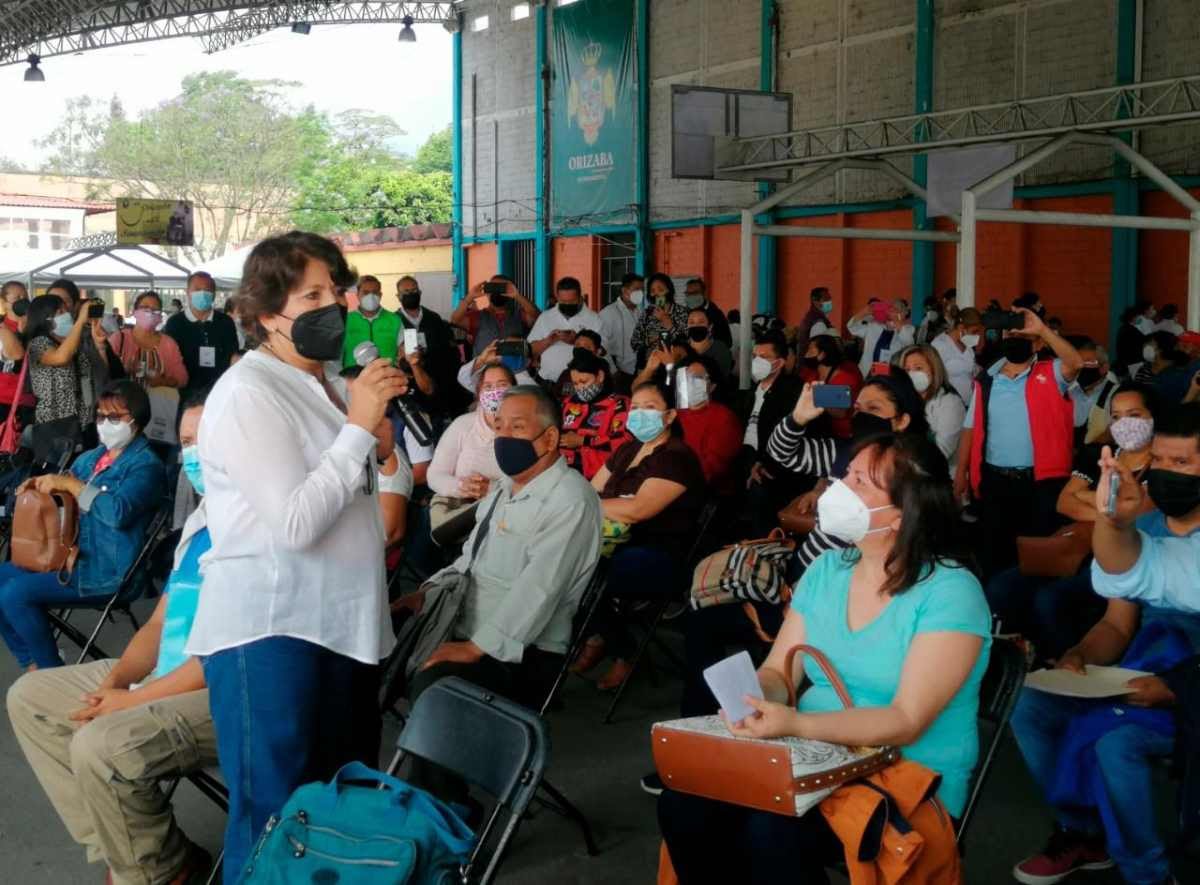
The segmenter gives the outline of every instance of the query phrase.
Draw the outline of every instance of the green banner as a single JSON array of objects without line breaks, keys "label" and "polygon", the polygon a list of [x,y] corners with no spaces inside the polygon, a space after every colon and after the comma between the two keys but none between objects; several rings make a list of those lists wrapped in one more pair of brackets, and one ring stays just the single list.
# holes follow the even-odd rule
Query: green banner
[{"label": "green banner", "polygon": [[569,227],[621,222],[635,200],[636,112],[634,0],[582,0],[553,10],[553,61],[555,77],[551,119],[552,191],[552,224]]}]

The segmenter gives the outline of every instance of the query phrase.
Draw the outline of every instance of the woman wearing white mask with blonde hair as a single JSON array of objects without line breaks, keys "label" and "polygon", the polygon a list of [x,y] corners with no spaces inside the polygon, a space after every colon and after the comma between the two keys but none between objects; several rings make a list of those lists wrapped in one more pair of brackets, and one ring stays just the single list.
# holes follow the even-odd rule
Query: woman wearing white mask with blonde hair
[{"label": "woman wearing white mask with blonde hair", "polygon": [[[801,737],[851,746],[900,746],[905,757],[941,776],[936,795],[952,818],[962,815],[978,751],[977,716],[980,685],[988,660],[991,620],[981,586],[969,567],[970,550],[954,497],[945,458],[929,440],[914,434],[874,436],[856,447],[844,479],[836,481],[820,498],[817,509],[822,530],[853,546],[824,554],[804,573],[770,653],[757,673],[764,699],[744,698],[754,713],[729,727],[735,735],[756,738]],[[784,868],[794,882],[824,881],[823,867],[842,859],[843,849],[821,813],[792,817],[718,802],[665,789],[659,801],[659,822],[681,885],[707,881],[775,882]],[[790,651],[802,643],[823,651],[841,676],[854,708],[845,709],[825,672],[805,655],[796,655],[791,673],[785,673]],[[806,677],[812,682],[794,706],[787,703],[788,684],[801,685]]]},{"label": "woman wearing white mask with blonde hair", "polygon": [[914,388],[925,404],[925,414],[931,436],[948,461],[952,474],[956,467],[960,438],[966,411],[965,403],[948,380],[945,368],[937,351],[931,345],[915,345],[902,350],[895,359],[895,364],[908,374]]}]

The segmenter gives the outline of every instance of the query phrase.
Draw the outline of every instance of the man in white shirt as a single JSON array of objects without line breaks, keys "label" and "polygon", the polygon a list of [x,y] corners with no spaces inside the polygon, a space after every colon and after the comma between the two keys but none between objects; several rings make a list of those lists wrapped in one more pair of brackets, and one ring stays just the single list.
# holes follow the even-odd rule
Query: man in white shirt
[{"label": "man in white shirt", "polygon": [[931,345],[939,354],[946,370],[948,381],[965,403],[970,403],[972,396],[974,379],[977,369],[976,355],[983,348],[984,332],[981,313],[973,308],[965,308],[959,312],[956,320],[950,328],[933,339]]},{"label": "man in white shirt", "polygon": [[600,330],[606,349],[620,372],[632,376],[637,372],[637,356],[632,344],[632,335],[637,322],[639,309],[643,300],[644,277],[630,272],[623,277],[619,298],[601,310],[599,314]]},{"label": "man in white shirt", "polygon": [[1167,304],[1162,307],[1157,316],[1157,322],[1154,327],[1154,331],[1165,331],[1178,337],[1184,334],[1185,329],[1183,325],[1178,322],[1178,307],[1173,304]]},{"label": "man in white shirt", "polygon": [[[583,329],[590,329],[603,335],[599,316],[584,305],[581,285],[577,279],[572,277],[562,277],[556,285],[556,305],[539,316],[528,336],[533,355],[540,358],[539,375],[544,382],[555,385],[573,357],[573,345],[576,334]],[[609,348],[609,342],[605,339],[604,346]]]},{"label": "man in white shirt", "polygon": [[897,353],[915,342],[915,330],[908,321],[909,313],[908,303],[900,298],[889,304],[876,300],[863,311],[848,320],[847,325],[850,334],[863,340],[863,351],[858,365],[864,378],[869,377],[873,365],[888,363],[892,354]]}]

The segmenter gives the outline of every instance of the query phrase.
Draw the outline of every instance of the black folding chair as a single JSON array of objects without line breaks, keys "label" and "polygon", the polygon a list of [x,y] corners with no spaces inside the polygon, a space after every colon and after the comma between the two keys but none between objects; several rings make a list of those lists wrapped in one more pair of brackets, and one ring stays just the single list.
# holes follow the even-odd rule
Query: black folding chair
[{"label": "black folding chair", "polygon": [[[152,587],[154,556],[158,548],[170,535],[171,507],[163,506],[156,512],[147,528],[146,538],[134,561],[126,571],[116,592],[108,596],[83,597],[67,605],[60,605],[56,611],[48,612],[48,616],[58,633],[65,636],[81,648],[75,664],[81,664],[88,656],[97,661],[111,657],[96,644],[96,638],[106,621],[113,620],[113,613],[120,613],[127,617],[136,632],[140,625],[132,610],[132,604],[145,596]],[[90,635],[86,635],[69,622],[70,613],[77,610],[95,610],[101,612]]]},{"label": "black folding chair", "polygon": [[[604,724],[611,723],[617,707],[652,641],[656,643],[661,651],[682,671],[684,666],[676,654],[657,638],[658,627],[670,606],[681,601],[677,596],[669,595],[649,606],[649,616],[645,622],[644,630],[626,676],[617,689],[603,720]],[[685,560],[683,581],[688,582],[691,578],[691,572],[705,553],[710,529],[719,505],[714,501],[709,501],[703,507],[697,521],[697,532],[694,543]]]},{"label": "black folding chair", "polygon": [[957,829],[956,838],[961,845],[990,772],[999,746],[1006,732],[1024,682],[1028,666],[1024,650],[1013,640],[994,636],[988,666],[981,684],[980,694],[979,717],[991,730],[991,734],[984,744],[981,756],[974,772],[967,803]]},{"label": "black folding chair", "polygon": [[[418,699],[397,742],[397,753],[387,771],[393,775],[410,754],[447,769],[495,798],[495,807],[478,833],[476,845],[459,875],[463,883],[488,883],[493,879],[522,818],[537,791],[549,762],[550,742],[547,726],[536,712],[477,687],[457,677],[447,677],[430,686]],[[502,817],[507,817],[498,836],[493,840]]]}]

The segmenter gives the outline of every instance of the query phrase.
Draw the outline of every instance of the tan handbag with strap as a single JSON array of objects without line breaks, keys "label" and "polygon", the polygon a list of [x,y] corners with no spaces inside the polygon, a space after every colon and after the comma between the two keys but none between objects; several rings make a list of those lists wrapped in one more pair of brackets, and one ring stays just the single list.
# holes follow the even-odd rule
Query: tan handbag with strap
[{"label": "tan handbag with strap", "polygon": [[[759,739],[734,736],[718,716],[707,716],[657,723],[652,728],[652,748],[657,770],[668,789],[789,816],[800,816],[821,802],[837,787],[879,771],[901,758],[896,747],[852,747],[801,738]],[[785,669],[790,707],[795,705],[796,693],[791,681],[793,659],[799,651],[810,656],[826,675],[846,709],[854,707],[847,689],[829,660],[822,652],[808,645],[797,645],[788,652]]]},{"label": "tan handbag with strap", "polygon": [[30,486],[18,494],[15,502],[12,528],[11,557],[13,564],[28,571],[40,573],[57,572],[61,584],[66,584],[78,557],[79,515],[77,500],[72,494],[59,491],[51,493],[40,492]]}]

